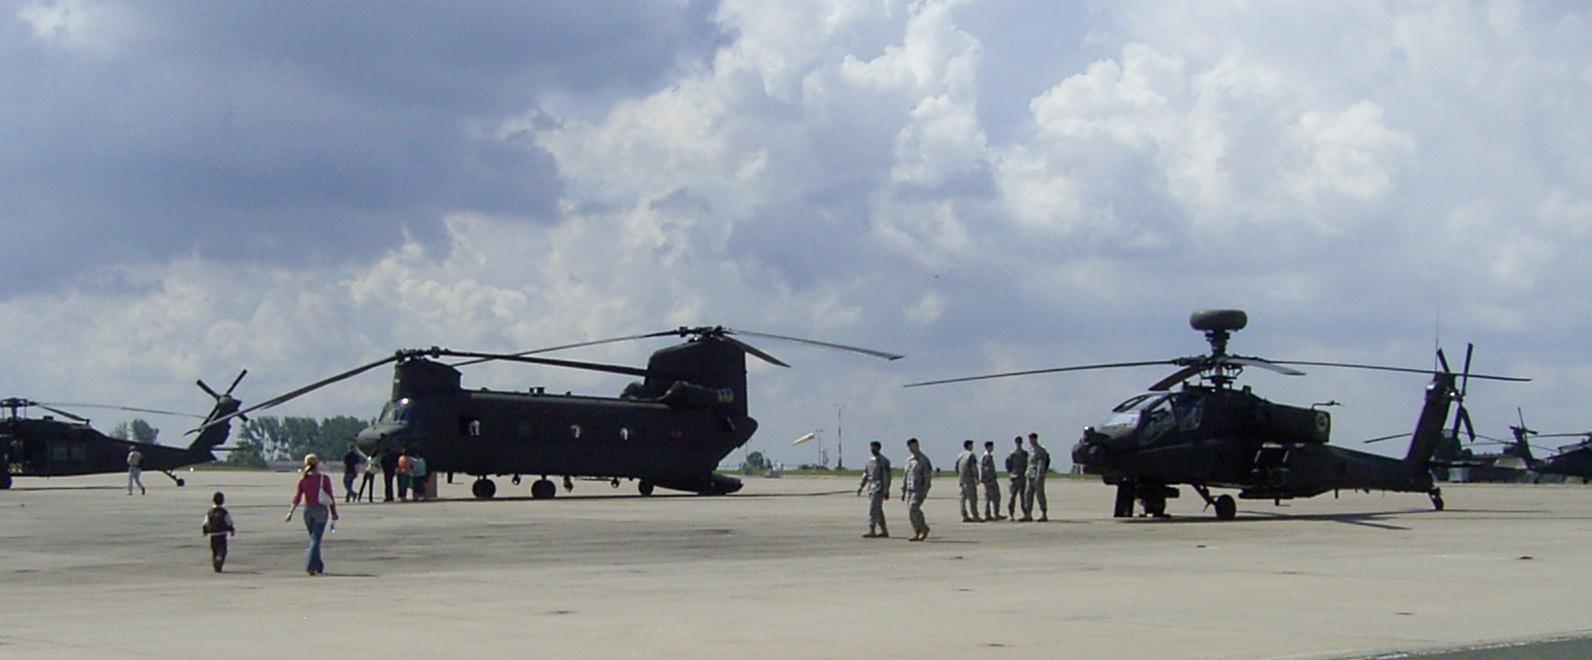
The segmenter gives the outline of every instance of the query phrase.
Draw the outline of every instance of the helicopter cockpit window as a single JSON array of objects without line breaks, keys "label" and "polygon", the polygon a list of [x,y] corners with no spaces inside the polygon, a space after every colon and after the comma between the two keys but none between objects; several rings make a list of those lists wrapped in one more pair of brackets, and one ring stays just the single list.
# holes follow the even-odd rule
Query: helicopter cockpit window
[{"label": "helicopter cockpit window", "polygon": [[1113,413],[1103,426],[1125,426],[1136,427],[1142,419],[1155,417],[1157,414],[1164,415],[1169,412],[1168,401],[1172,395],[1161,393],[1148,393],[1135,396],[1119,404],[1113,408]]},{"label": "helicopter cockpit window", "polygon": [[408,398],[404,398],[396,401],[389,401],[384,407],[378,419],[379,422],[401,422],[408,421],[410,407]]}]

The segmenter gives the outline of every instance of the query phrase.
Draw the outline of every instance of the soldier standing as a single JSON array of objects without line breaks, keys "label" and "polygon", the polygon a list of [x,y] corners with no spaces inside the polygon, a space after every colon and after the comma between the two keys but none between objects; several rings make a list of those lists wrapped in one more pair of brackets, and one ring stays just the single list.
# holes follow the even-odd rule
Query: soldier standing
[{"label": "soldier standing", "polygon": [[1040,522],[1048,521],[1048,505],[1044,489],[1046,476],[1049,470],[1050,460],[1048,451],[1040,445],[1037,433],[1030,433],[1028,437],[1030,444],[1030,458],[1027,470],[1027,486],[1024,502],[1024,516],[1021,521],[1032,521],[1031,512],[1036,499],[1040,509]]},{"label": "soldier standing", "polygon": [[963,445],[964,450],[958,455],[955,464],[960,492],[960,505],[963,522],[983,522],[978,512],[977,491],[978,481],[979,459],[973,450],[975,441],[965,439]]},{"label": "soldier standing", "polygon": [[1014,440],[1015,448],[1006,458],[1005,465],[1010,481],[1010,486],[1008,507],[1008,517],[1012,520],[1017,520],[1016,513],[1020,499],[1026,497],[1026,474],[1029,457],[1028,453],[1023,447],[1023,440],[1021,436],[1017,436]]},{"label": "soldier standing", "polygon": [[889,538],[883,507],[884,500],[889,497],[890,483],[892,477],[890,460],[881,453],[881,443],[873,440],[869,446],[871,455],[866,464],[858,491],[859,496],[865,486],[869,491],[869,532],[863,538]]},{"label": "soldier standing", "polygon": [[996,474],[993,441],[985,441],[984,446],[985,451],[979,458],[979,469],[980,481],[984,487],[985,499],[985,520],[1001,520],[1005,518],[999,514],[1000,502],[1000,490]]},{"label": "soldier standing", "polygon": [[133,487],[136,485],[141,495],[148,493],[141,479],[143,454],[136,447],[132,447],[129,452],[126,460],[128,467],[128,479],[127,494],[131,495],[133,491]]},{"label": "soldier standing", "polygon": [[906,441],[910,455],[904,470],[902,500],[909,502],[909,518],[914,530],[914,535],[909,541],[922,541],[926,539],[930,531],[922,510],[922,505],[931,486],[933,469],[931,462],[919,449],[919,442],[915,437]]}]

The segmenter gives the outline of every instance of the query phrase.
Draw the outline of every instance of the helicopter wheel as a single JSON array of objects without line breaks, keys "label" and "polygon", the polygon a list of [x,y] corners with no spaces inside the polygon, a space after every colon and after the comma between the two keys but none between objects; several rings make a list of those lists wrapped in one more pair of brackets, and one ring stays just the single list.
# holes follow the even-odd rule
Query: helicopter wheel
[{"label": "helicopter wheel", "polygon": [[8,473],[0,473],[0,490],[10,489],[12,485],[12,476]]},{"label": "helicopter wheel", "polygon": [[1440,491],[1435,490],[1429,494],[1435,511],[1443,511],[1445,506]]},{"label": "helicopter wheel", "polygon": [[555,485],[552,481],[545,479],[540,479],[532,483],[531,492],[533,499],[551,499],[556,495],[557,489]]},{"label": "helicopter wheel", "polygon": [[1217,520],[1231,520],[1235,518],[1236,514],[1236,504],[1232,496],[1224,494],[1216,498],[1214,506]]},{"label": "helicopter wheel", "polygon": [[178,487],[184,487],[186,484],[185,480],[181,478],[176,478],[175,482]]},{"label": "helicopter wheel", "polygon": [[471,489],[474,496],[479,499],[489,499],[495,496],[496,486],[494,482],[490,479],[483,477],[476,480],[472,485]]},{"label": "helicopter wheel", "polygon": [[655,486],[649,481],[642,480],[638,484],[638,491],[644,498],[652,495]]}]

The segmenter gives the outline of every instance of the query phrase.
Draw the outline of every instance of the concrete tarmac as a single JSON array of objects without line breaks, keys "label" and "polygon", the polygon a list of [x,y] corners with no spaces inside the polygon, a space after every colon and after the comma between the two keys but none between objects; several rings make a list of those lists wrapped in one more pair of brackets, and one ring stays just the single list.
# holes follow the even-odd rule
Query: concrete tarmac
[{"label": "concrete tarmac", "polygon": [[[1592,629],[1592,566],[1585,547],[1592,536],[1592,488],[1576,485],[1447,485],[1447,511],[1433,511],[1424,495],[1351,493],[1283,504],[1240,502],[1238,520],[1218,523],[1189,490],[1169,506],[1172,520],[1110,519],[1113,490],[1094,481],[1050,480],[1051,523],[960,523],[954,482],[940,478],[926,509],[934,532],[928,543],[910,543],[904,502],[887,506],[894,539],[865,540],[867,505],[849,478],[748,479],[744,491],[733,496],[635,495],[634,484],[583,482],[550,502],[528,500],[528,482],[516,488],[501,478],[496,501],[471,500],[467,479],[443,487],[441,501],[343,505],[338,531],[326,537],[327,575],[309,578],[303,570],[304,526],[283,523],[295,478],[291,473],[189,472],[185,489],[147,472],[148,496],[126,495],[124,475],[20,481],[0,501],[0,657],[364,657],[458,656],[698,658],[705,657],[1117,657],[1154,658],[1351,657],[1586,636]],[[214,490],[223,490],[239,528],[225,574],[212,574],[199,524]]]}]

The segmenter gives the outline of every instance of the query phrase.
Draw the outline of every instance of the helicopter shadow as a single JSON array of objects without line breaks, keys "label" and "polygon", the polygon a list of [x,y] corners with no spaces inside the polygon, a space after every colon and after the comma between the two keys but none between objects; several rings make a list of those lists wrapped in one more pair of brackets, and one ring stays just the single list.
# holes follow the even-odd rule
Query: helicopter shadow
[{"label": "helicopter shadow", "polygon": [[125,490],[125,487],[113,485],[96,485],[92,486],[48,486],[12,487],[10,490],[21,492],[73,491],[94,491],[99,490],[110,491]]},{"label": "helicopter shadow", "polygon": [[1212,516],[1159,518],[1134,518],[1123,522],[1130,524],[1217,524],[1278,523],[1290,521],[1307,522],[1334,522],[1390,531],[1410,531],[1409,527],[1377,521],[1383,518],[1398,517],[1414,514],[1434,513],[1431,510],[1406,510],[1375,512],[1319,514],[1293,514],[1258,511],[1245,512],[1231,520],[1220,520]]},{"label": "helicopter shadow", "polygon": [[498,496],[488,499],[470,497],[440,498],[418,501],[409,501],[404,504],[458,503],[471,502],[543,502],[609,500],[649,500],[714,499],[726,498],[741,499],[759,499],[805,497],[819,497],[849,494],[855,492],[848,490],[805,493],[730,494],[726,495],[700,495],[692,493],[675,493],[646,495],[634,494],[621,494],[561,495],[545,500],[539,500],[530,496]]}]

